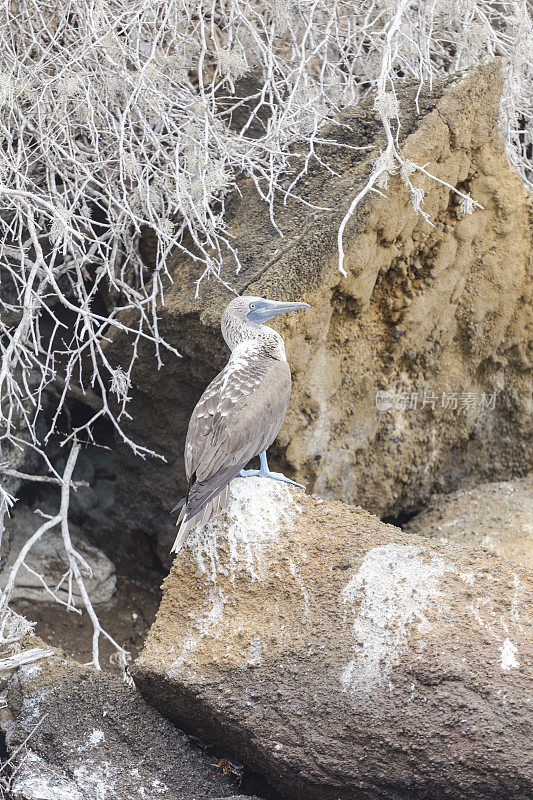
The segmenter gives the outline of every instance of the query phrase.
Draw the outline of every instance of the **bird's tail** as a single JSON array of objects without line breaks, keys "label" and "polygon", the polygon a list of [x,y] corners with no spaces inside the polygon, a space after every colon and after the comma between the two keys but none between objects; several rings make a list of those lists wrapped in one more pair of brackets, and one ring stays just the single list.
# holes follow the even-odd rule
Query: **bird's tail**
[{"label": "bird's tail", "polygon": [[176,523],[179,528],[174,544],[170,552],[176,553],[180,551],[187,539],[192,529],[202,527],[213,517],[219,514],[227,505],[229,497],[229,485],[228,483],[219,494],[212,498],[200,509],[192,516],[188,516],[188,511],[186,503],[182,507]]}]

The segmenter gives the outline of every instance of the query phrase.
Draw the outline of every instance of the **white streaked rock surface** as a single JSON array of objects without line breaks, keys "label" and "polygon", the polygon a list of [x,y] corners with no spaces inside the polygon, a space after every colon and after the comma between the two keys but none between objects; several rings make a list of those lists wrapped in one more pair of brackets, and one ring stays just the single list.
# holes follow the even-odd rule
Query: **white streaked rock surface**
[{"label": "white streaked rock surface", "polygon": [[170,718],[206,740],[218,743],[268,779],[284,796],[312,800],[351,800],[355,797],[420,798],[523,798],[533,786],[526,758],[533,730],[527,689],[531,687],[531,572],[496,556],[404,533],[357,508],[328,502],[267,479],[247,478],[232,482],[230,510],[208,524],[179,554],[166,581],[159,613],[134,668],[135,682],[148,700]]}]

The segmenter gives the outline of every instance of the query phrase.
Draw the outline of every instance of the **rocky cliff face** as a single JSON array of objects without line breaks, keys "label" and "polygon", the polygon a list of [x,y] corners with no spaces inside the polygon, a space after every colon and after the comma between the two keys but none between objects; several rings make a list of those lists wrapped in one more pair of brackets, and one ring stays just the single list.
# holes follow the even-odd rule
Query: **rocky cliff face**
[{"label": "rocky cliff face", "polygon": [[234,480],[229,512],[193,534],[165,580],[162,604],[134,670],[135,683],[150,702],[185,729],[222,746],[269,780],[283,797],[316,800],[351,800],[355,798],[480,800],[525,799],[533,789],[533,776],[528,757],[533,729],[527,696],[531,685],[531,573],[492,554],[410,536],[359,509],[325,501],[267,479],[249,478]]},{"label": "rocky cliff face", "polygon": [[[274,461],[315,493],[361,505],[382,517],[418,509],[433,491],[449,491],[470,479],[500,478],[524,472],[533,450],[526,436],[531,358],[528,341],[531,325],[530,240],[526,191],[507,161],[496,123],[501,83],[498,61],[438,87],[431,96],[421,96],[418,115],[414,110],[415,86],[402,95],[401,145],[405,156],[470,195],[485,208],[463,217],[458,198],[445,187],[419,175],[413,180],[427,192],[424,207],[434,226],[415,214],[407,190],[398,176],[391,178],[386,198],[372,193],[359,207],[345,233],[347,279],[338,272],[336,230],[354,196],[363,185],[384,142],[372,111],[364,106],[344,116],[347,127],[330,130],[336,139],[353,146],[373,145],[372,151],[323,147],[321,154],[338,174],[334,175],[313,161],[295,189],[310,203],[329,209],[315,212],[295,201],[276,204],[276,220],[283,237],[272,226],[267,209],[246,182],[228,207],[228,227],[244,268],[236,276],[229,258],[224,273],[239,292],[279,299],[305,299],[312,307],[304,314],[274,322],[285,338],[294,384],[290,409],[277,442]],[[151,348],[143,346],[134,376],[131,435],[164,455],[167,462],[135,460],[126,449],[121,449],[117,494],[127,528],[158,529],[165,553],[175,533],[168,513],[183,488],[183,445],[189,414],[205,386],[224,364],[228,354],[219,332],[220,314],[232,295],[219,283],[203,284],[199,299],[195,299],[197,267],[177,256],[171,267],[174,280],[161,309],[160,331],[181,351],[183,359],[168,357],[158,372]],[[119,335],[112,349],[117,364],[124,358],[125,341]]]}]

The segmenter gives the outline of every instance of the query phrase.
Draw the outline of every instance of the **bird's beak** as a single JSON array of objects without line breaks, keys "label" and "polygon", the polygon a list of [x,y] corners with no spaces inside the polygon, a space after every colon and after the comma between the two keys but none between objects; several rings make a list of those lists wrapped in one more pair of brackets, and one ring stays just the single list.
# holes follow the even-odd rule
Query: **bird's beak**
[{"label": "bird's beak", "polygon": [[306,303],[270,301],[271,300],[263,302],[258,310],[257,318],[260,318],[261,323],[267,321],[280,314],[292,311],[296,311],[301,309],[311,307]]},{"label": "bird's beak", "polygon": [[272,307],[269,312],[270,314],[269,318],[284,313],[292,311],[296,311],[304,308],[308,308],[310,306],[306,303],[284,302],[270,301]]}]

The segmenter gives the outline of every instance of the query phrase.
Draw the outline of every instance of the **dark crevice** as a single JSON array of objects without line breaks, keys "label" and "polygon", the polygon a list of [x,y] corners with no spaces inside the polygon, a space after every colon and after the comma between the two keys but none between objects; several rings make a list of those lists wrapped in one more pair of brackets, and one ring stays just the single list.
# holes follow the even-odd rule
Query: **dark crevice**
[{"label": "dark crevice", "polygon": [[7,749],[5,732],[0,729],[0,765],[3,765],[7,761],[9,757],[9,753]]},{"label": "dark crevice", "polygon": [[5,790],[10,786],[13,770],[12,764],[8,764],[10,756],[6,743],[6,736],[4,731],[0,729],[0,797],[6,800],[12,796]]},{"label": "dark crevice", "polygon": [[214,766],[218,768],[219,773],[227,776],[235,788],[235,794],[253,795],[262,800],[284,800],[283,796],[260,774],[252,771],[235,759],[234,755],[230,754],[222,748],[214,744],[207,743],[198,737],[187,732],[180,727],[178,730],[185,735],[193,746],[211,758]]},{"label": "dark crevice", "polygon": [[152,536],[144,529],[134,529],[131,534],[131,542],[136,553],[139,553],[141,557],[141,562],[147,570],[152,570],[159,574],[161,579],[165,577],[168,571],[165,568],[158,553],[156,539]]},{"label": "dark crevice", "polygon": [[402,528],[415,517],[419,514],[422,509],[419,508],[413,511],[402,511],[395,515],[383,517],[381,521],[386,524],[390,524],[400,528]]},{"label": "dark crevice", "polygon": [[258,774],[245,771],[244,777],[240,786],[240,790],[249,795],[255,795],[263,800],[283,800],[282,795],[266,782],[264,778]]}]

